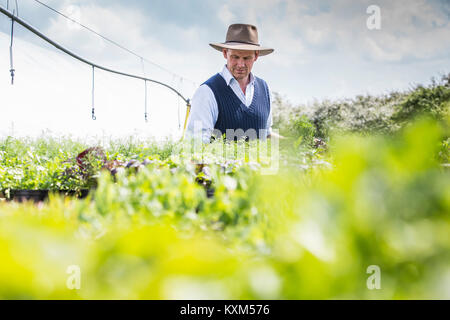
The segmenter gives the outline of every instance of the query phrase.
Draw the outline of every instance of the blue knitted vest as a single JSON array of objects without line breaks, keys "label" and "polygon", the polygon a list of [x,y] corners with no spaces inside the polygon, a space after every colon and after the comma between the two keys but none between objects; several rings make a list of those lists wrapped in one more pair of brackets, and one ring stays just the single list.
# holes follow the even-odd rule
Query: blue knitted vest
[{"label": "blue knitted vest", "polygon": [[226,134],[226,129],[234,129],[232,130],[242,129],[244,133],[249,129],[256,129],[256,137],[260,138],[260,129],[264,129],[264,136],[261,138],[265,138],[267,134],[267,122],[270,111],[270,100],[268,88],[266,82],[259,78],[255,77],[254,92],[253,99],[249,107],[245,106],[226,83],[223,77],[218,73],[210,78],[204,83],[213,91],[218,107],[218,118],[216,123],[214,129],[219,130],[222,134]]}]

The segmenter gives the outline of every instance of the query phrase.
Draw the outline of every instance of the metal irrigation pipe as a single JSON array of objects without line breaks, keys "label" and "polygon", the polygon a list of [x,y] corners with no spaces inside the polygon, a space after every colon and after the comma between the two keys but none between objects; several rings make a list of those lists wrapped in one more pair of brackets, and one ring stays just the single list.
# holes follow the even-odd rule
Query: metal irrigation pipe
[{"label": "metal irrigation pipe", "polygon": [[171,90],[176,93],[179,97],[185,101],[189,107],[190,100],[185,98],[182,94],[172,87],[162,82],[155,80],[136,75],[126,73],[107,68],[97,64],[91,62],[77,55],[50,39],[38,30],[23,20],[7,10],[0,6],[0,13],[2,13],[14,21],[15,21],[36,35],[60,50],[78,60],[93,67],[112,73],[118,74],[124,76],[146,81],[152,82],[163,86]]}]

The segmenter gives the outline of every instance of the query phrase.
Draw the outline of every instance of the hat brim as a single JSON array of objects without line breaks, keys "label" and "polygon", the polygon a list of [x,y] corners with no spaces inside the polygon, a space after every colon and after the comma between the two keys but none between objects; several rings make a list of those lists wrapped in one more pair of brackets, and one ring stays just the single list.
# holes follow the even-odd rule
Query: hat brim
[{"label": "hat brim", "polygon": [[264,56],[274,52],[274,49],[249,44],[239,43],[227,42],[229,43],[210,43],[209,45],[213,48],[219,51],[221,51],[224,49],[242,50],[255,51],[259,51],[259,56]]}]

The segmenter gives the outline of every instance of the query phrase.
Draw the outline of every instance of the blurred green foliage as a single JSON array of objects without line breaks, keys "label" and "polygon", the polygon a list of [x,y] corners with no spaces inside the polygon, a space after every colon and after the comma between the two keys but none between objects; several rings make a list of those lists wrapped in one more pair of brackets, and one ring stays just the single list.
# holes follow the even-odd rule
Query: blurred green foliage
[{"label": "blurred green foliage", "polygon": [[[298,164],[319,161],[312,150],[281,150],[281,167],[277,174],[261,175],[259,167],[245,161],[232,167],[217,160],[214,148],[222,148],[224,144],[211,144],[203,161],[210,159],[210,173],[215,191],[214,197],[208,198],[204,189],[196,180],[196,163],[180,162],[180,157],[168,157],[162,166],[158,160],[135,173],[128,171],[118,174],[115,183],[109,174],[101,173],[95,193],[83,200],[73,200],[54,195],[42,205],[0,202],[0,299],[321,299],[398,299],[449,298],[450,264],[450,171],[442,166],[438,158],[446,128],[441,122],[427,118],[420,118],[392,135],[362,136],[358,134],[344,133],[333,135],[329,142],[331,166],[311,165],[306,169]],[[81,272],[81,289],[69,290],[66,285],[69,276],[66,272],[69,265],[79,265]],[[380,266],[381,274],[381,290],[369,290],[367,268],[372,265]],[[291,162],[292,153],[297,155],[298,162]]]},{"label": "blurred green foliage", "polygon": [[[130,161],[147,159],[146,165],[119,171],[113,176],[107,171],[101,171],[98,159],[89,159],[89,177],[94,178],[97,186],[86,199],[78,200],[51,194],[49,201],[37,204],[0,201],[0,299],[429,299],[450,299],[450,149],[449,76],[426,87],[418,86],[407,92],[395,92],[378,97],[364,96],[338,101],[316,102],[311,108],[291,106],[275,93],[274,124],[287,139],[281,140],[275,160],[267,151],[277,147],[270,142],[225,142],[218,140],[193,152],[188,144],[134,140],[81,142],[68,138],[17,139],[9,137],[0,141],[0,190],[11,188],[60,190],[86,187],[88,182],[66,174],[73,166],[77,154],[92,145],[102,146],[107,160]],[[81,272],[81,289],[72,291],[67,286],[68,266],[79,265]],[[381,272],[381,289],[369,290],[370,266],[378,266]],[[273,174],[263,174],[273,159],[279,163],[278,170]]]}]

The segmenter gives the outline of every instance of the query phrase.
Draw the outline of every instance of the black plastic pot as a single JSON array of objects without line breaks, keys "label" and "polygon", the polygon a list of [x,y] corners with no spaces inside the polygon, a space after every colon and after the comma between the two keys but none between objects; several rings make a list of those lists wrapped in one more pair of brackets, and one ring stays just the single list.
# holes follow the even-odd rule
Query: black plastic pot
[{"label": "black plastic pot", "polygon": [[35,203],[44,201],[48,196],[49,191],[47,190],[16,190],[12,189],[9,193],[9,200],[18,201],[18,202],[31,201],[35,202]]},{"label": "black plastic pot", "polygon": [[[19,190],[11,189],[9,192],[9,198],[6,198],[10,201],[24,202],[25,201],[32,201],[36,203],[44,201],[48,198],[50,192],[54,192],[59,193],[62,195],[76,197],[80,199],[86,198],[89,193],[90,189],[83,189],[79,192],[71,190],[60,190],[56,191],[42,190]],[[6,196],[8,192],[3,192]]]},{"label": "black plastic pot", "polygon": [[79,192],[71,190],[59,190],[59,193],[63,195],[68,196],[76,197],[80,199],[83,199],[87,197],[90,191],[89,189],[83,189],[79,191]]},{"label": "black plastic pot", "polygon": [[214,196],[215,190],[214,188],[208,188],[207,187],[206,192],[208,198],[212,198]]}]

